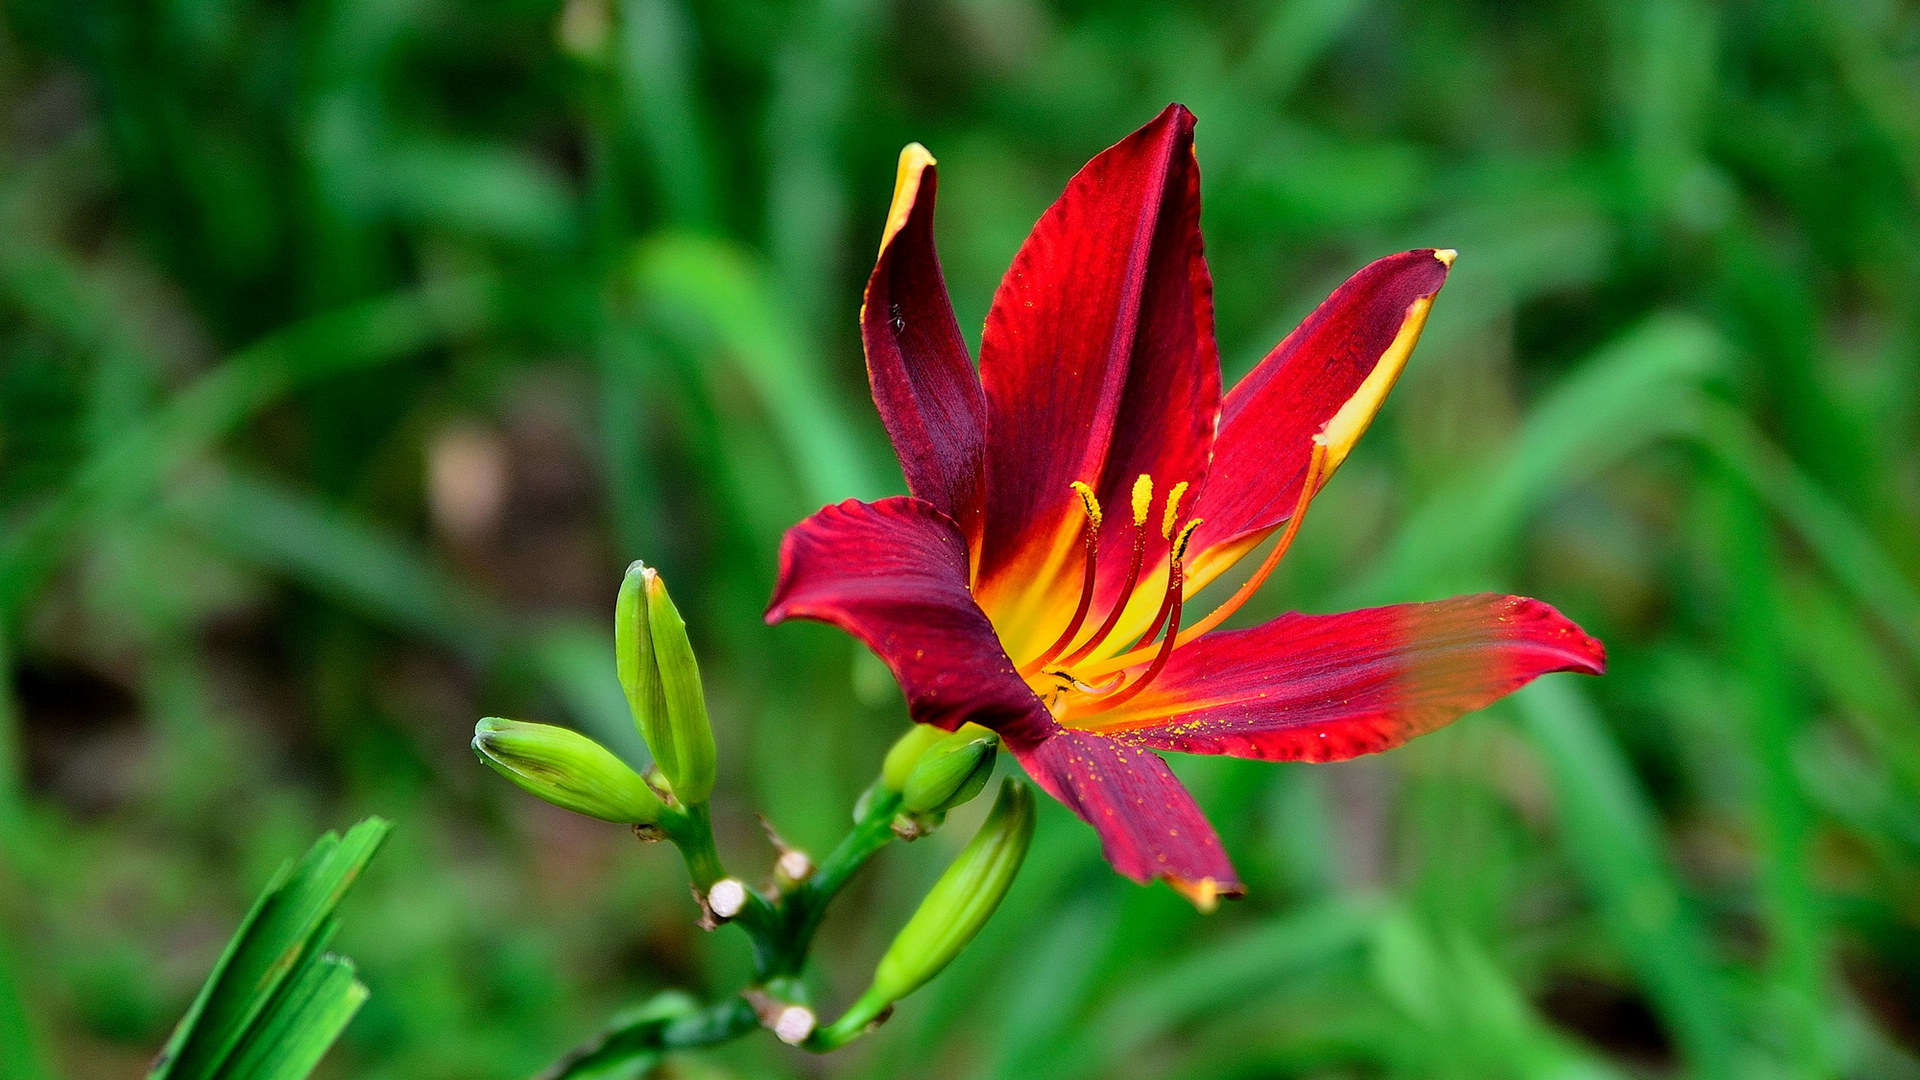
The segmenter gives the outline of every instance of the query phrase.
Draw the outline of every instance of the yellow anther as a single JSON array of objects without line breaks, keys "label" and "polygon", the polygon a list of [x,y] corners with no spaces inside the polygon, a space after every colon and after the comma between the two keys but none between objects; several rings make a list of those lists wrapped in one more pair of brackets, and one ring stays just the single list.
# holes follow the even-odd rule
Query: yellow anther
[{"label": "yellow anther", "polygon": [[1189,486],[1188,481],[1180,481],[1171,488],[1168,494],[1161,524],[1161,534],[1164,539],[1171,537],[1181,500]]},{"label": "yellow anther", "polygon": [[1177,539],[1173,544],[1172,561],[1179,561],[1183,560],[1193,534],[1198,527],[1204,523],[1204,519],[1195,518],[1182,527]]},{"label": "yellow anther", "polygon": [[1102,521],[1102,511],[1093,489],[1088,485],[1079,481],[1073,481],[1070,486],[1081,499],[1089,522],[1097,529]]},{"label": "yellow anther", "polygon": [[1132,490],[1133,523],[1137,526],[1143,526],[1146,522],[1152,499],[1153,483],[1149,474],[1142,473],[1135,481]]}]

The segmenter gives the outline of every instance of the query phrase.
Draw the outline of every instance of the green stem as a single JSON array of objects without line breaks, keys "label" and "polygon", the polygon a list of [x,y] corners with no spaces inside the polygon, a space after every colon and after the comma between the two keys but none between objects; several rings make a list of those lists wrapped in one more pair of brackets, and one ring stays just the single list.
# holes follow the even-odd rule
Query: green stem
[{"label": "green stem", "polygon": [[711,826],[711,815],[705,804],[681,807],[677,814],[669,812],[660,823],[682,853],[693,885],[704,894],[718,881],[727,876],[719,857]]},{"label": "green stem", "polygon": [[831,1024],[815,1031],[802,1047],[810,1051],[824,1053],[840,1048],[870,1031],[874,1023],[887,1013],[893,1003],[871,987],[848,1008],[845,1013]]},{"label": "green stem", "polygon": [[807,880],[790,893],[783,903],[787,919],[786,956],[796,974],[810,952],[814,937],[829,905],[870,858],[894,839],[892,823],[900,807],[900,794],[880,791],[871,799],[864,815]]},{"label": "green stem", "polygon": [[[682,853],[693,885],[702,898],[702,902],[715,883],[729,876],[720,860],[712,831],[710,811],[705,803],[682,807],[663,816],[659,824]],[[747,933],[755,946],[756,968],[765,976],[768,966],[780,952],[779,914],[757,890],[747,888],[745,905],[733,920]]]},{"label": "green stem", "polygon": [[596,1040],[570,1053],[538,1076],[537,1080],[558,1080],[595,1075],[611,1065],[648,1058],[673,1051],[698,1048],[728,1042],[759,1027],[758,1016],[750,1003],[737,995],[693,1011],[667,1017],[649,1015],[607,1029]]},{"label": "green stem", "polygon": [[900,809],[901,797],[898,793],[877,792],[871,800],[865,814],[835,849],[822,862],[797,895],[817,898],[822,906],[842,889],[867,860],[894,839],[892,824]]},{"label": "green stem", "polygon": [[[876,792],[861,818],[808,879],[772,902],[750,888],[747,905],[734,920],[754,942],[756,975],[753,988],[781,1001],[804,1004],[805,990],[799,978],[826,909],[872,856],[893,840],[892,823],[901,803],[899,793]],[[542,1074],[540,1080],[556,1080],[589,1075],[616,1063],[629,1063],[667,1052],[727,1042],[756,1028],[760,1022],[753,1005],[743,996],[735,996],[698,1010],[669,1017],[649,1014],[610,1028]],[[659,823],[683,854],[693,886],[703,895],[727,875],[715,845],[707,806],[699,805],[671,810]],[[810,1049],[837,1047],[863,1033],[886,1003],[868,1009],[863,998],[829,1030],[838,1034],[817,1033],[806,1045]]]}]

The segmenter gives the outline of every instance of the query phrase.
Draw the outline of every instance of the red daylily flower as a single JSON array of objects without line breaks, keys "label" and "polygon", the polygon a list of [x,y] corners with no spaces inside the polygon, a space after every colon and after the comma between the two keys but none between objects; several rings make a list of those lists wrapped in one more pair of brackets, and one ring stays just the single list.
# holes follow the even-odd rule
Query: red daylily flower
[{"label": "red daylily flower", "polygon": [[[951,308],[932,238],[935,162],[918,144],[902,152],[894,199],[860,316],[872,392],[912,495],[826,507],[788,532],[768,622],[801,616],[835,624],[871,646],[902,684],[913,720],[950,730],[971,721],[995,730],[1038,783],[1097,830],[1111,865],[1134,880],[1165,879],[1204,908],[1242,887],[1213,829],[1157,751],[1327,762],[1388,749],[1484,706],[1546,672],[1603,670],[1603,646],[1540,600],[1485,594],[1329,615],[1288,614],[1248,630],[1214,630],[1259,586],[1291,542],[1309,503],[1364,431],[1406,362],[1454,253],[1417,249],[1376,261],[1350,278],[1223,398],[1212,322],[1211,285],[1202,250],[1192,114],[1175,105],[1083,167],[1035,226],[998,289],[986,321],[977,376]],[[1280,534],[1251,579],[1203,619],[1187,622],[1187,602],[1276,531]]]}]

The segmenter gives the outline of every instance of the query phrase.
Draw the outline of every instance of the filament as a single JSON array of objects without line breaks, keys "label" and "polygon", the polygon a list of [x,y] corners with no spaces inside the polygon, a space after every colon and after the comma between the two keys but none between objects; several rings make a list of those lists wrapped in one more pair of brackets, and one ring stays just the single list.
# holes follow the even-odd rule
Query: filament
[{"label": "filament", "polygon": [[1099,531],[1102,521],[1102,513],[1098,500],[1090,486],[1075,480],[1071,486],[1082,502],[1086,517],[1083,529],[1084,551],[1084,568],[1080,595],[1075,611],[1059,636],[1040,656],[1022,667],[1022,674],[1030,674],[1043,668],[1071,643],[1083,624],[1089,612],[1094,590]]},{"label": "filament", "polygon": [[1147,540],[1144,509],[1139,496],[1139,486],[1136,484],[1134,538],[1127,575],[1108,615],[1096,631],[1080,646],[1063,659],[1063,663],[1069,666],[1084,659],[1099,647],[1112,633],[1129,604],[1143,564]]},{"label": "filament", "polygon": [[1166,630],[1150,665],[1133,683],[1098,702],[1097,711],[1106,711],[1123,705],[1143,692],[1163,671],[1175,650],[1179,634],[1184,582],[1184,553],[1195,529],[1202,523],[1202,519],[1194,519],[1185,526],[1170,551],[1168,588],[1163,606]]},{"label": "filament", "polygon": [[[1176,645],[1184,644],[1212,630],[1234,614],[1261,586],[1279,563],[1298,533],[1308,505],[1327,475],[1328,447],[1316,439],[1313,445],[1309,462],[1295,506],[1279,539],[1258,568],[1232,595],[1204,617],[1181,631]],[[1144,645],[1093,666],[1096,674],[1134,665],[1147,657],[1150,645]]]}]

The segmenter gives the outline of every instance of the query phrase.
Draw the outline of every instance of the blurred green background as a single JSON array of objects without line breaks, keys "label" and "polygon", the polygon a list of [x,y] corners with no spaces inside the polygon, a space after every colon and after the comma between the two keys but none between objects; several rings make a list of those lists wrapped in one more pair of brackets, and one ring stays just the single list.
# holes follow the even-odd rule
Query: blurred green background
[{"label": "blurred green background", "polygon": [[[1506,589],[1547,597],[1609,643],[1605,679],[1558,677],[1395,754],[1330,767],[1177,760],[1234,852],[1252,895],[1210,917],[1109,873],[1088,830],[1048,803],[1030,867],[978,945],[871,1040],[823,1062],[758,1038],[674,1067],[680,1077],[1909,1077],[1920,1072],[1920,11],[1888,0],[1160,3],[599,0],[81,3],[11,0],[0,17],[0,1078],[138,1075],[272,868],[323,830],[378,812],[399,827],[346,908],[343,940],[374,994],[322,1075],[375,1078],[525,1077],[626,1004],[668,986],[723,993],[747,970],[738,935],[698,933],[675,855],[532,802],[473,761],[466,740],[482,712],[571,723],[637,753],[612,670],[608,623],[620,570],[638,556],[663,568],[702,648],[723,756],[718,828],[736,868],[765,864],[755,811],[816,851],[833,842],[903,713],[886,674],[834,630],[760,624],[781,530],[823,502],[901,490],[864,382],[854,317],[904,141],[923,140],[941,159],[940,247],[971,338],[1025,229],[1084,160],[1177,98],[1195,109],[1223,358],[1236,378],[1341,278],[1374,256],[1417,245],[1456,246],[1461,259],[1404,381],[1250,615]],[[973,818],[884,856],[826,930],[825,1001],[842,1004]]]}]

